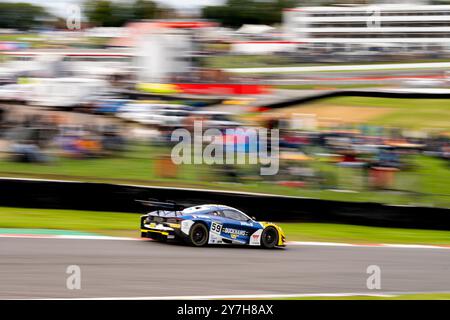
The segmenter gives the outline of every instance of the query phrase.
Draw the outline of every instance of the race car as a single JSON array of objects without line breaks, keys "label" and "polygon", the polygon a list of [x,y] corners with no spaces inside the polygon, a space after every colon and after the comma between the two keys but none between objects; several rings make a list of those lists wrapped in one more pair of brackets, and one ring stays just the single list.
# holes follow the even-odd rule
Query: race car
[{"label": "race car", "polygon": [[268,222],[259,222],[237,209],[225,205],[211,204],[198,205],[186,208],[177,204],[168,202],[140,201],[144,204],[158,208],[158,209],[141,216],[141,237],[164,241],[171,240],[179,240],[184,241],[194,246],[199,247],[211,244],[260,246],[266,248],[280,247],[285,246],[286,239],[284,233],[280,227],[275,224]]}]

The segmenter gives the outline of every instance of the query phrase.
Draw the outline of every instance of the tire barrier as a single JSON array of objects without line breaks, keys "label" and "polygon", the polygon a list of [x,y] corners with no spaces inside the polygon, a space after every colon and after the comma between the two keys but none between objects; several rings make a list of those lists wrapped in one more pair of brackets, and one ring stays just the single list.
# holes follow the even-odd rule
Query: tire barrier
[{"label": "tire barrier", "polygon": [[332,201],[305,198],[260,194],[251,193],[162,187],[155,187],[62,181],[4,178],[0,178],[0,206],[35,208],[50,208],[80,210],[144,213],[149,209],[134,200],[152,198],[160,200],[171,200],[187,206],[200,204],[215,203],[223,204],[235,207],[260,220],[277,221],[287,221],[335,223],[407,228],[450,230],[450,209],[442,208],[385,205],[377,203]]}]

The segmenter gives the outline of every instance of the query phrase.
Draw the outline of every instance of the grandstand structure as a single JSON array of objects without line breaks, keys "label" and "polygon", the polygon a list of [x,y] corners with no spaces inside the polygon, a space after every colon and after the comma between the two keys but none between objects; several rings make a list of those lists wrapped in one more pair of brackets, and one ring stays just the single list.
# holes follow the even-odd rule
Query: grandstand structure
[{"label": "grandstand structure", "polygon": [[284,33],[289,40],[316,46],[345,46],[355,49],[355,47],[382,47],[403,48],[407,50],[437,48],[450,50],[450,5],[404,4],[376,4],[378,5],[350,6],[323,6],[291,8],[284,11],[283,20]]}]

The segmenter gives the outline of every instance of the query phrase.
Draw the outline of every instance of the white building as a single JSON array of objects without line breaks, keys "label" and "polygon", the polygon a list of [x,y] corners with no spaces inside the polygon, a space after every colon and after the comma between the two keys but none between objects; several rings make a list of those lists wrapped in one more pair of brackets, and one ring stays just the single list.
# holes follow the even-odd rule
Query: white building
[{"label": "white building", "polygon": [[380,4],[364,6],[332,6],[302,7],[284,10],[283,24],[284,30],[289,40],[311,45],[315,47],[325,46],[332,47],[345,47],[349,49],[354,49],[360,47],[396,47],[408,50],[413,49],[450,48],[450,5],[393,4]]},{"label": "white building", "polygon": [[156,28],[143,34],[137,42],[134,49],[134,54],[135,64],[138,68],[137,70],[138,80],[142,82],[163,81],[169,76],[176,73],[186,73],[190,71],[192,67],[192,59],[191,55],[193,50],[191,36],[189,32],[181,29]]},{"label": "white building", "polygon": [[60,77],[69,74],[76,77],[106,78],[112,75],[127,72],[132,62],[132,55],[128,50],[114,49],[93,49],[32,49],[28,50],[10,51],[1,53],[7,58],[5,63],[1,63],[2,71],[7,70],[11,75],[27,74],[36,77]]},{"label": "white building", "polygon": [[297,43],[294,41],[267,40],[265,41],[251,41],[235,41],[231,42],[231,52],[238,54],[247,54],[251,55],[258,54],[273,54],[279,52],[295,52],[297,48]]}]

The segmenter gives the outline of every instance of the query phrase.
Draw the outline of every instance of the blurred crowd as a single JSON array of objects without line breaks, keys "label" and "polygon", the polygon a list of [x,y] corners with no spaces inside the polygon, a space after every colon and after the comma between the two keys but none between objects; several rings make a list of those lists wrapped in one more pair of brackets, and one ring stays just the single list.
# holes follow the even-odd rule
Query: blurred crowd
[{"label": "blurred crowd", "polygon": [[[281,152],[282,168],[280,177],[284,180],[297,181],[304,185],[315,186],[321,188],[341,188],[338,184],[339,174],[347,170],[349,177],[360,181],[358,188],[365,188],[369,187],[386,189],[394,188],[397,171],[415,172],[415,164],[411,159],[419,154],[441,158],[446,160],[450,159],[449,149],[450,145],[448,136],[442,135],[431,135],[418,138],[405,135],[401,130],[381,127],[372,127],[365,125],[353,125],[333,128],[321,131],[307,131],[281,130],[280,148],[285,152]],[[337,170],[326,170],[332,166]],[[316,165],[323,162],[325,166]]]},{"label": "blurred crowd", "polygon": [[104,157],[113,155],[124,150],[126,146],[126,141],[121,132],[121,127],[114,125],[98,125],[86,123],[77,123],[79,124],[68,123],[64,117],[60,115],[26,115],[18,119],[11,120],[7,117],[4,109],[0,109],[0,140],[3,141],[1,150],[6,154],[11,161],[45,163],[55,161],[58,156],[76,158],[80,159]]},{"label": "blurred crowd", "polygon": [[[166,115],[159,119],[137,126],[125,121],[98,121],[102,116],[86,115],[85,119],[68,121],[64,113],[28,114],[17,117],[8,117],[6,109],[0,109],[0,146],[2,153],[9,161],[44,163],[52,163],[63,157],[78,159],[87,159],[120,156],[131,144],[142,143],[165,148],[166,157],[170,157],[170,147],[176,144],[171,140],[172,130],[182,127],[194,133],[194,123],[201,121],[203,131],[213,127],[223,134],[230,128],[255,128],[259,126],[269,129],[279,129],[279,172],[273,176],[260,176],[257,169],[259,165],[249,164],[217,164],[210,166],[208,176],[215,181],[239,183],[262,181],[298,188],[323,189],[395,189],[398,172],[414,172],[417,164],[410,159],[418,155],[443,159],[450,160],[450,148],[449,137],[445,134],[412,134],[399,129],[365,125],[341,125],[313,130],[293,129],[289,118],[278,117],[267,117],[254,122],[236,121],[234,116],[222,113],[185,109],[185,113],[179,114],[180,105],[176,105],[177,114]],[[162,163],[161,175],[174,171],[173,178],[180,178],[171,162]],[[234,150],[238,153],[248,154],[250,147],[234,145]],[[236,143],[235,137],[225,136],[220,140],[224,148],[227,143]],[[243,138],[246,144],[250,143],[247,136]],[[155,112],[162,107],[153,105]],[[345,184],[346,179],[351,181]]]}]

